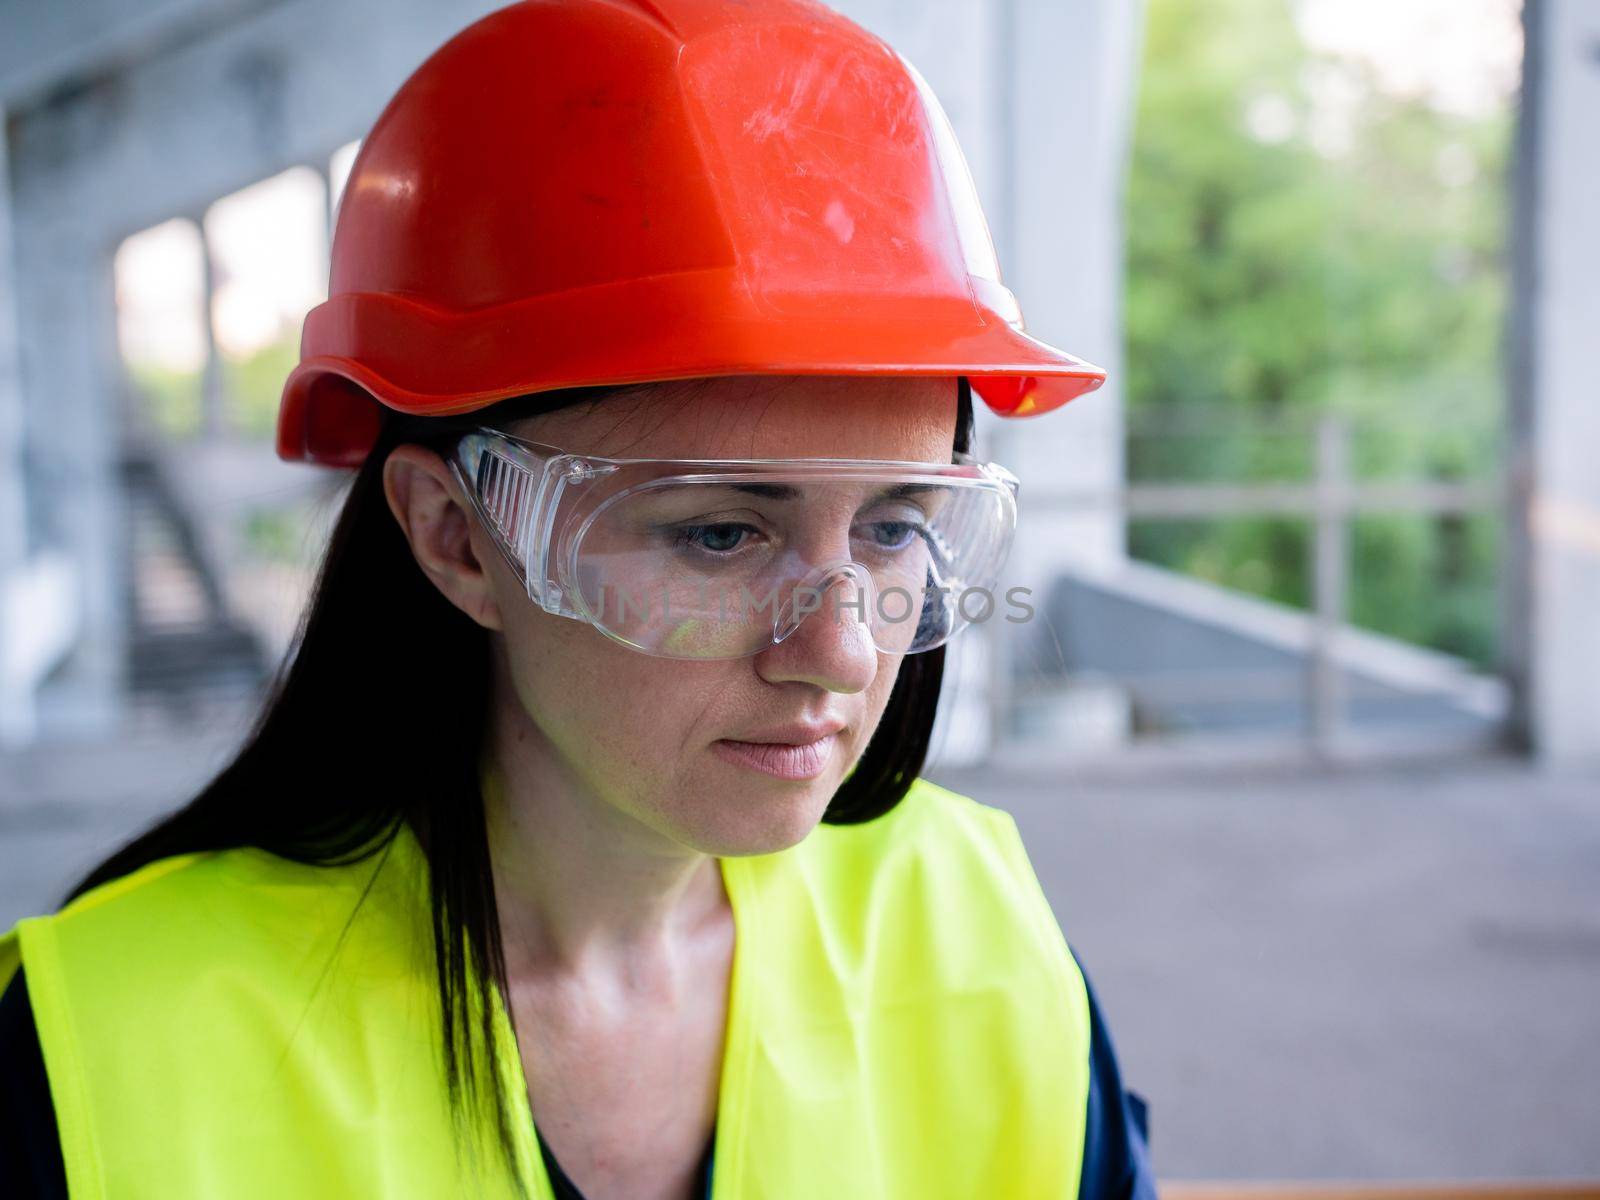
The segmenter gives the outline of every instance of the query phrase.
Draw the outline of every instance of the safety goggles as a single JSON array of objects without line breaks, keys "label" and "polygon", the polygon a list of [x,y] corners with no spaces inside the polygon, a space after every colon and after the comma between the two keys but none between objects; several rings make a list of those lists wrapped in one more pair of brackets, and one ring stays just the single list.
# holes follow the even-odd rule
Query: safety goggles
[{"label": "safety goggles", "polygon": [[784,641],[812,614],[844,623],[882,652],[901,654],[930,650],[994,610],[993,590],[1014,535],[1018,481],[1006,468],[957,453],[951,463],[816,458],[728,460],[609,458],[575,454],[485,428],[463,435],[450,458],[451,467],[482,521],[531,598],[547,612],[588,622],[610,637],[645,654],[684,659],[742,658]]}]

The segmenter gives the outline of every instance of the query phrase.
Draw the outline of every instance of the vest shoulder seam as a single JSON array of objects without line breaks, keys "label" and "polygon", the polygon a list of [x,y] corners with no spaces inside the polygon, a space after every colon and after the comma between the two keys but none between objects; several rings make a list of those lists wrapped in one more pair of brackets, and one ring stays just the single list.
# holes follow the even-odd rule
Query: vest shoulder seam
[{"label": "vest shoulder seam", "polygon": [[137,890],[173,873],[211,856],[215,851],[200,851],[165,857],[144,865],[132,872],[104,883],[75,898],[59,909],[53,916],[64,916],[93,910],[127,893]]}]

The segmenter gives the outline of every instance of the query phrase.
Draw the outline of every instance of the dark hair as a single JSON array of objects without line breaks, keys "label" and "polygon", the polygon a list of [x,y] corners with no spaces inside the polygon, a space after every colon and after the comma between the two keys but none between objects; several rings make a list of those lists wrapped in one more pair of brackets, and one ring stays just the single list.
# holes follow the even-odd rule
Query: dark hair
[{"label": "dark hair", "polygon": [[[473,426],[498,426],[574,404],[602,400],[615,388],[582,388],[517,397],[457,416],[422,418],[383,409],[379,438],[356,474],[330,538],[296,636],[237,755],[194,799],[112,854],[74,888],[69,898],[170,855],[250,846],[308,865],[357,863],[387,849],[403,822],[413,828],[429,862],[431,914],[447,1085],[457,1115],[489,1095],[503,1149],[512,1145],[508,1118],[498,1088],[481,1089],[493,1029],[491,1004],[473,1002],[507,986],[478,771],[490,692],[490,635],[446,599],[419,568],[384,495],[381,472],[391,450],[411,441],[445,450]],[[943,677],[943,647],[905,657],[879,726],[856,766],[830,801],[823,820],[837,825],[869,821],[895,807],[923,768]],[[974,421],[968,381],[961,377],[954,450],[970,450]],[[431,706],[394,697],[447,697]],[[402,641],[416,653],[394,654]]]}]

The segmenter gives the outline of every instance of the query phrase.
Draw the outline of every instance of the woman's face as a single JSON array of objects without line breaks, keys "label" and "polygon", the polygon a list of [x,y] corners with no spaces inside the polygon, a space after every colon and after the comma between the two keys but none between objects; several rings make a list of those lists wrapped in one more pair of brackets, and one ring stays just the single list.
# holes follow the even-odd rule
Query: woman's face
[{"label": "woman's face", "polygon": [[[654,657],[619,644],[586,623],[541,612],[475,520],[467,522],[474,552],[483,567],[501,637],[495,637],[501,730],[529,743],[520,748],[594,801],[609,805],[684,846],[720,856],[771,852],[799,842],[820,820],[828,802],[865,748],[884,711],[901,658],[878,652],[851,619],[836,620],[826,604],[784,641],[743,659],[689,660]],[[566,450],[605,456],[661,458],[757,458],[840,457],[948,462],[953,447],[958,389],[954,378],[730,377],[656,386],[516,422],[509,433]],[[831,731],[819,743],[821,766],[810,752],[751,748],[797,724]]]}]

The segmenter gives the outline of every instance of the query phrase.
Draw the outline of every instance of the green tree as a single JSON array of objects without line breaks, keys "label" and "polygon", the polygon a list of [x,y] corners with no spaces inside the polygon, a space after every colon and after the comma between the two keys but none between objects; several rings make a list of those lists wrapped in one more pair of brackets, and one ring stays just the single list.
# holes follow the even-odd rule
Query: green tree
[{"label": "green tree", "polygon": [[[1127,200],[1126,368],[1130,422],[1129,471],[1135,480],[1303,480],[1311,469],[1311,431],[1318,413],[1337,411],[1352,422],[1355,466],[1364,477],[1472,479],[1494,471],[1500,401],[1508,112],[1469,118],[1386,92],[1360,63],[1318,57],[1300,39],[1287,0],[1151,0]],[[1364,518],[1355,529],[1351,615],[1374,629],[1487,662],[1493,654],[1495,530],[1492,518]],[[1295,605],[1307,600],[1307,528],[1295,519],[1241,519],[1209,522],[1134,522],[1129,547],[1140,557]]]}]

